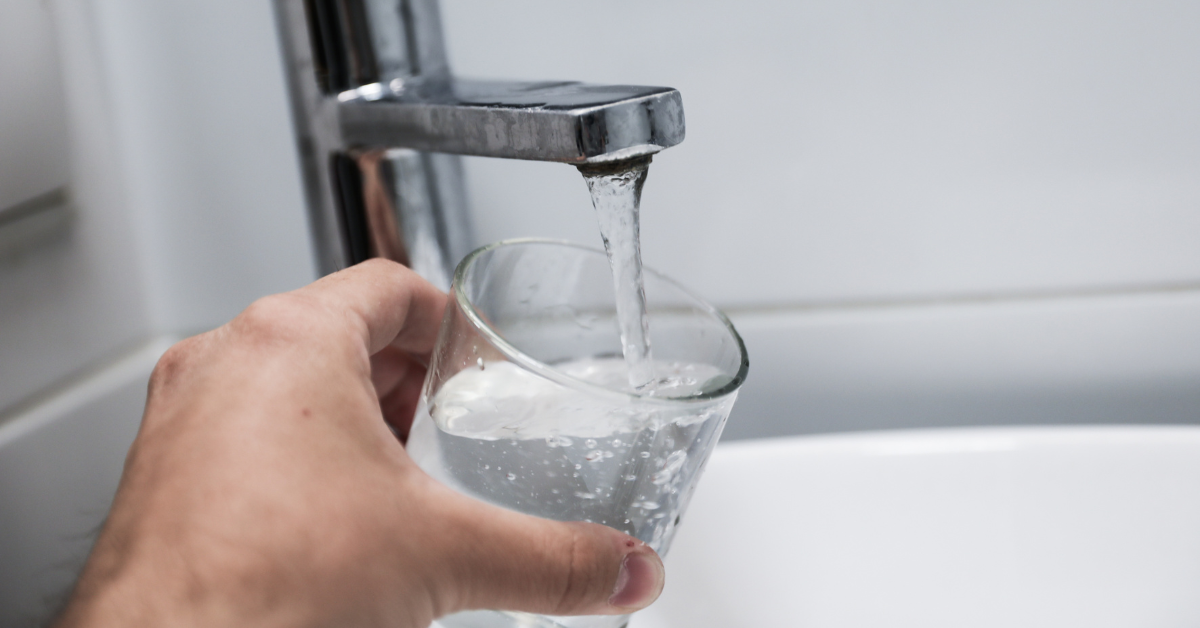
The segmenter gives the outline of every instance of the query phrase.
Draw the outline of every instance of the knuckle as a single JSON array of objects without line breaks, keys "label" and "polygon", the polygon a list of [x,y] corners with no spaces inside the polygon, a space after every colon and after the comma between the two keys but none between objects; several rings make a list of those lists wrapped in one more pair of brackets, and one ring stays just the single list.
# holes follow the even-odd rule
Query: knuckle
[{"label": "knuckle", "polygon": [[359,263],[359,266],[365,269],[374,271],[377,270],[388,272],[399,270],[401,272],[411,272],[411,270],[398,262],[382,257],[374,257]]},{"label": "knuckle", "polygon": [[584,610],[605,599],[605,579],[600,571],[601,564],[589,536],[577,525],[572,525],[568,541],[569,547],[565,553],[570,559],[565,565],[565,574],[557,580],[561,583],[557,598],[557,608],[559,613],[570,614]]},{"label": "knuckle", "polygon": [[278,328],[289,319],[295,306],[292,299],[285,295],[272,295],[256,299],[234,319],[243,330],[270,330]]},{"label": "knuckle", "polygon": [[150,376],[150,387],[151,391],[159,390],[180,379],[181,375],[185,373],[198,349],[199,337],[191,337],[176,343],[166,350],[157,362]]},{"label": "knuckle", "polygon": [[277,294],[260,298],[255,301],[233,320],[230,327],[240,336],[253,342],[271,343],[292,340],[302,336],[309,327],[310,307],[303,299],[290,294]]}]

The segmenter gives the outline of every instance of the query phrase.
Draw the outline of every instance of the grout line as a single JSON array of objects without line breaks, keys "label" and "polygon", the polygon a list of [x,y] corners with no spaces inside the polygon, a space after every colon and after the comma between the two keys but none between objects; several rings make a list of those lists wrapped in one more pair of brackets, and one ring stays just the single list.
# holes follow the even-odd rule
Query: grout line
[{"label": "grout line", "polygon": [[1178,282],[1135,286],[1123,286],[1003,292],[988,294],[972,294],[937,296],[920,296],[903,298],[853,299],[826,301],[801,301],[789,303],[737,305],[719,308],[729,316],[807,312],[813,313],[905,309],[944,306],[971,306],[991,304],[1030,303],[1162,294],[1200,293],[1200,282]]},{"label": "grout line", "polygon": [[63,413],[110,391],[127,382],[129,377],[138,375],[144,371],[147,375],[163,352],[175,342],[176,337],[167,335],[158,335],[129,346],[100,362],[62,378],[11,406],[0,411],[0,449],[6,444],[14,441],[57,418]]},{"label": "grout line", "polygon": [[70,201],[66,186],[60,186],[49,191],[17,203],[6,208],[0,208],[0,226],[64,206]]}]

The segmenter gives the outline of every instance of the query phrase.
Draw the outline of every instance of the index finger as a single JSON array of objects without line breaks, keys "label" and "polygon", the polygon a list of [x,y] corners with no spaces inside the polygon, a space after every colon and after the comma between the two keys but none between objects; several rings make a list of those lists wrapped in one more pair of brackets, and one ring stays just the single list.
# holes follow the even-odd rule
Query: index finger
[{"label": "index finger", "polygon": [[327,276],[297,291],[307,297],[316,299],[335,310],[347,311],[361,324],[360,331],[371,356],[390,345],[414,354],[425,355],[432,351],[441,319],[447,303],[447,296],[411,270],[393,261],[378,258],[369,260]]}]

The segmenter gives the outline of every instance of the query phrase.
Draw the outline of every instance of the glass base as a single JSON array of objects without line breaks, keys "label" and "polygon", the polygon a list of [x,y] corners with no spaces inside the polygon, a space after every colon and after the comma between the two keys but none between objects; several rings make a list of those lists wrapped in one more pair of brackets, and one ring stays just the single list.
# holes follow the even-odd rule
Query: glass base
[{"label": "glass base", "polygon": [[435,621],[430,628],[626,628],[631,615],[609,616],[586,616],[566,617],[539,615],[515,612],[486,610],[484,611],[468,611],[445,616]]}]

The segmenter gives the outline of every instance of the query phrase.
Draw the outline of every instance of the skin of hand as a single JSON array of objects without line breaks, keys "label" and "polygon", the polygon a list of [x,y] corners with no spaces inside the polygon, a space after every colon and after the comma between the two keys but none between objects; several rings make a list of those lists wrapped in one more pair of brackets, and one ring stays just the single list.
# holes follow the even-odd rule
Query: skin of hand
[{"label": "skin of hand", "polygon": [[260,299],[225,326],[178,343],[164,354],[152,375],[143,423],[128,455],[114,504],[58,626],[354,626],[425,627],[438,616],[466,609],[491,608],[551,614],[626,614],[650,604],[663,589],[663,564],[650,548],[623,533],[597,524],[553,522],[494,507],[459,494],[431,479],[412,462],[396,434],[406,434],[447,297],[399,264],[374,259],[329,276],[299,290]]}]

